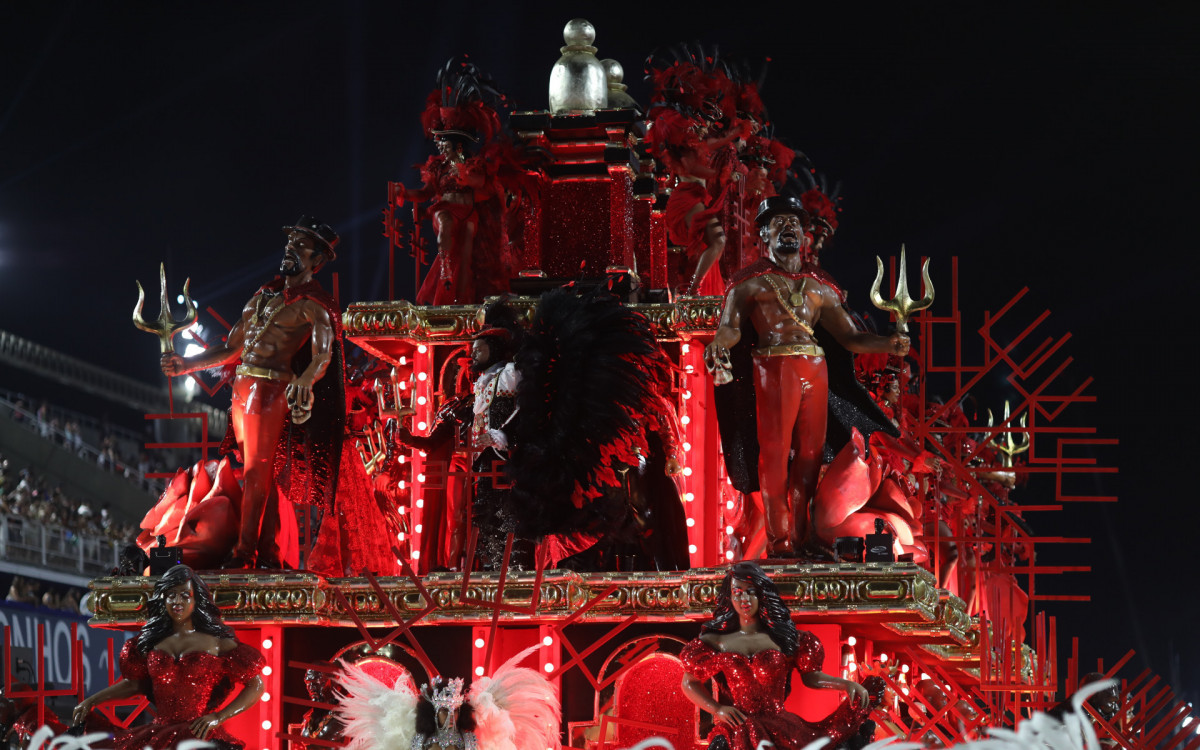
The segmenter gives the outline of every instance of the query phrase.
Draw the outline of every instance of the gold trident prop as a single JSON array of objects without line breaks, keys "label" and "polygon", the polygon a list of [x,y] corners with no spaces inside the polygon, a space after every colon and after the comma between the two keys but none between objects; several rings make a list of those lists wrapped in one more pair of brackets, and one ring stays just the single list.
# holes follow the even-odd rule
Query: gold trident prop
[{"label": "gold trident prop", "polygon": [[386,458],[386,442],[379,423],[375,422],[365,430],[366,441],[365,446],[361,439],[356,440],[356,447],[367,474],[372,477],[379,473]]},{"label": "gold trident prop", "polygon": [[918,300],[913,300],[909,294],[907,282],[905,247],[902,243],[900,257],[899,274],[895,297],[890,300],[883,300],[880,290],[884,275],[884,267],[881,258],[877,255],[877,274],[870,292],[870,299],[877,308],[894,314],[896,318],[897,330],[902,333],[908,333],[907,322],[914,313],[929,308],[934,300],[934,290],[929,273],[929,259],[925,260],[922,269],[922,274],[925,290],[924,296]]},{"label": "gold trident prop", "polygon": [[158,318],[152,323],[148,323],[142,316],[145,294],[140,282],[135,280],[138,291],[138,300],[134,309],[132,319],[135,326],[139,329],[156,335],[160,341],[160,354],[174,352],[173,336],[192,325],[197,320],[197,310],[189,294],[190,278],[184,283],[183,294],[187,312],[183,321],[174,320],[169,306],[164,265],[160,263],[160,312]]},{"label": "gold trident prop", "polygon": [[394,419],[413,415],[416,413],[415,406],[415,390],[412,395],[409,406],[404,406],[402,399],[403,392],[400,388],[397,376],[397,368],[393,367],[391,371],[389,381],[393,407],[389,408],[385,395],[389,389],[380,378],[375,380],[374,390],[377,400],[378,410],[383,420]]},{"label": "gold trident prop", "polygon": [[[1027,451],[1030,446],[1030,435],[1025,432],[1023,442],[1015,439],[1013,433],[1008,432],[1004,434],[1004,442],[997,442],[995,436],[989,443],[1004,455],[1002,463],[1005,468],[1011,468],[1015,456]],[[1009,422],[1010,414],[1010,405],[1008,400],[1005,400],[1004,419],[1005,423]],[[1026,414],[1022,414],[1018,423],[1020,428],[1026,428]],[[988,428],[994,427],[994,420],[990,408],[988,414]]]}]

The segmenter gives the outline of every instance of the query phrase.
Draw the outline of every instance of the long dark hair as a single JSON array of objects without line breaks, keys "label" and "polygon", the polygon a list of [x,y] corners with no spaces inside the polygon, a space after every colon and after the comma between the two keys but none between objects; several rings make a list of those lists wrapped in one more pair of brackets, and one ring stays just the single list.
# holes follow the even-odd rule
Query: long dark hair
[{"label": "long dark hair", "polygon": [[166,611],[165,596],[167,590],[185,583],[191,583],[194,599],[193,625],[196,631],[222,638],[234,638],[234,631],[223,623],[219,611],[207,586],[189,566],[181,564],[172,567],[156,582],[153,593],[148,603],[147,620],[137,634],[137,650],[145,656],[162,640],[173,632],[173,624]]},{"label": "long dark hair", "polygon": [[723,634],[736,631],[740,623],[731,603],[731,585],[734,578],[752,583],[759,599],[758,620],[783,654],[789,657],[794,656],[798,648],[799,635],[788,608],[782,600],[776,586],[755,562],[743,561],[732,565],[722,582],[713,619],[702,626],[702,632]]}]

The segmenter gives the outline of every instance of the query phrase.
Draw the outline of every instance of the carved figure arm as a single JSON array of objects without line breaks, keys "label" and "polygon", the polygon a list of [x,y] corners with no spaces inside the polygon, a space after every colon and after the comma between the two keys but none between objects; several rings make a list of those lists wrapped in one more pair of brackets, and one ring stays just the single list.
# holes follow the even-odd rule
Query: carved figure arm
[{"label": "carved figure arm", "polygon": [[733,726],[741,725],[747,719],[740,710],[733,706],[722,705],[712,698],[711,692],[704,683],[686,672],[683,678],[681,687],[686,697],[701,709],[711,714],[716,722]]},{"label": "carved figure arm", "polygon": [[243,687],[229,704],[222,709],[202,716],[193,721],[190,726],[193,735],[202,740],[223,723],[246,710],[257,702],[264,691],[264,683],[258,673],[262,663],[262,656],[249,647],[239,644],[235,639],[221,639],[221,654],[227,654],[240,648],[246,651],[234,655],[239,663],[239,668],[253,673],[249,675],[231,675],[231,678],[243,683]]},{"label": "carved figure arm", "polygon": [[837,689],[845,691],[853,704],[865,704],[869,699],[869,694],[866,688],[859,683],[830,675],[820,671],[801,672],[801,680],[805,686],[815,689]]},{"label": "carved figure arm", "polygon": [[732,288],[727,296],[720,324],[711,343],[705,348],[704,357],[706,364],[711,371],[719,361],[727,360],[729,350],[740,341],[743,307],[745,307],[753,291],[752,282],[746,281]]},{"label": "carved figure arm", "polygon": [[308,404],[312,397],[312,387],[324,376],[331,360],[335,333],[329,314],[323,306],[313,300],[303,300],[301,310],[304,317],[312,326],[311,342],[312,350],[312,360],[306,369],[286,387],[289,400],[299,404]]},{"label": "carved figure arm", "polygon": [[124,678],[114,684],[99,691],[81,701],[72,712],[72,724],[82,724],[95,706],[111,701],[122,700],[138,695],[148,694],[149,682],[145,679],[134,679]]},{"label": "carved figure arm", "polygon": [[184,357],[174,352],[164,353],[160,359],[160,367],[165,375],[176,376],[220,366],[240,358],[244,344],[244,321],[240,320],[233,327],[225,341],[209,347],[203,352],[191,357]]}]

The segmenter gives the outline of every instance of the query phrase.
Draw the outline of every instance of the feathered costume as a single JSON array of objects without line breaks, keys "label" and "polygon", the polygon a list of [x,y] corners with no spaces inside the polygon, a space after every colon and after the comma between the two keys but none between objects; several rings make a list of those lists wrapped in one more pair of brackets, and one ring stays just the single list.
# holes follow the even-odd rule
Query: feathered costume
[{"label": "feathered costume", "polygon": [[455,716],[464,701],[461,678],[445,681],[438,677],[419,693],[409,680],[401,678],[389,686],[354,664],[343,664],[339,713],[344,723],[349,750],[376,750],[380,748],[399,750],[422,750],[432,741],[455,735],[465,750],[476,747],[480,750],[561,750],[559,732],[561,708],[554,686],[537,670],[516,666],[539,648],[539,644],[526,649],[504,663],[489,676],[477,679],[466,693],[465,699],[474,723],[474,731],[439,725],[433,733],[419,733],[418,728],[418,708],[422,701],[430,702],[435,709],[446,708],[449,717]]},{"label": "feathered costume", "polygon": [[[670,381],[670,365],[644,316],[620,303],[617,297],[602,287],[580,295],[568,287],[544,293],[538,305],[524,344],[515,359],[520,378],[516,403],[521,415],[514,423],[507,469],[513,485],[513,505],[520,509],[519,536],[540,539],[539,560],[550,566],[603,540],[611,546],[634,540],[621,537],[634,534],[625,476],[651,454],[646,434],[659,430],[661,405],[660,393]],[[678,503],[678,494],[668,500]]]},{"label": "feathered costume", "polygon": [[[497,109],[505,99],[478,67],[462,58],[453,58],[437,74],[437,87],[429,96],[421,120],[427,138],[444,137],[478,144],[478,153],[460,162],[441,154],[431,156],[419,169],[424,187],[417,193],[434,199],[427,212],[441,238],[445,223],[474,227],[471,238],[455,237],[453,248],[441,246],[417,294],[417,303],[425,305],[469,304],[508,291],[508,280],[514,275],[517,261],[506,238],[504,218],[506,191],[499,178],[510,173],[512,147],[499,139],[500,121]],[[470,247],[459,246],[469,241]],[[467,290],[460,294],[463,283]]]},{"label": "feathered costume", "polygon": [[[737,159],[731,142],[741,135],[749,135],[748,123],[736,117],[736,89],[716,51],[710,54],[701,48],[680,45],[669,50],[669,54],[655,53],[647,60],[646,79],[653,91],[648,120],[647,142],[653,154],[675,180],[665,209],[668,238],[671,243],[685,248],[685,266],[681,271],[682,278],[691,278],[696,271],[700,255],[710,246],[705,232],[712,221],[722,219]],[[721,294],[724,284],[718,266],[713,265],[698,283],[696,293],[710,295]]]},{"label": "feathered costume", "polygon": [[[653,54],[647,59],[646,80],[654,92],[647,118],[651,124],[646,137],[652,153],[675,180],[665,210],[669,241],[685,248],[685,263],[678,271],[684,278],[694,275],[701,253],[711,247],[705,231],[714,219],[725,228],[736,224],[734,217],[751,217],[760,201],[783,188],[797,153],[776,139],[760,94],[765,77],[765,63],[756,77],[746,61],[722,58],[719,50],[684,44]],[[732,262],[724,262],[732,254],[725,252],[721,263],[731,271],[749,263],[758,246],[742,248],[742,237],[734,232]],[[698,282],[697,294],[722,295],[725,286],[719,267],[714,265]]]}]

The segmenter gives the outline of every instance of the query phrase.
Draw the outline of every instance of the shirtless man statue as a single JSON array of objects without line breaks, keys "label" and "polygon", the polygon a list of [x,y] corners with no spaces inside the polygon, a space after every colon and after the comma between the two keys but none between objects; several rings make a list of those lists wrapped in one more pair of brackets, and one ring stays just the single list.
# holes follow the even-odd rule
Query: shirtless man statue
[{"label": "shirtless man statue", "polygon": [[[336,344],[333,317],[337,312],[313,275],[328,261],[335,259],[339,237],[329,226],[304,215],[295,225],[282,228],[288,237],[278,279],[264,286],[251,298],[224,343],[212,346],[202,353],[186,359],[175,353],[163,354],[160,365],[165,375],[176,376],[239,361],[232,387],[231,428],[244,464],[244,483],[238,539],[223,568],[262,567],[281,568],[275,537],[279,524],[279,510],[274,477],[274,459],[288,416],[297,425],[308,419],[313,405],[313,387],[327,372]],[[292,364],[307,343],[311,348],[311,362],[297,375]]]},{"label": "shirtless man statue", "polygon": [[704,356],[714,373],[728,366],[730,349],[741,340],[745,323],[751,325],[758,338],[753,353],[753,384],[757,407],[758,475],[765,517],[768,558],[793,558],[808,538],[808,508],[816,489],[826,434],[828,385],[824,352],[814,339],[814,326],[821,325],[843,347],[852,352],[906,355],[910,339],[899,332],[889,337],[860,332],[843,306],[844,296],[831,277],[819,268],[812,248],[814,224],[798,199],[788,196],[772,196],[763,201],[755,221],[770,255],[738,273],[728,291],[720,324]]}]

